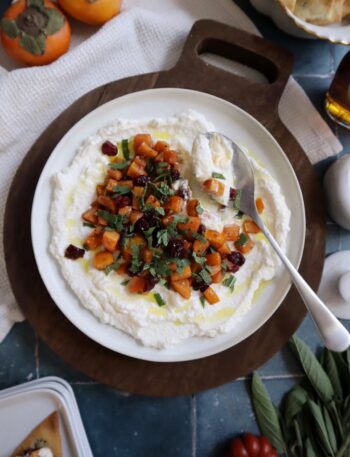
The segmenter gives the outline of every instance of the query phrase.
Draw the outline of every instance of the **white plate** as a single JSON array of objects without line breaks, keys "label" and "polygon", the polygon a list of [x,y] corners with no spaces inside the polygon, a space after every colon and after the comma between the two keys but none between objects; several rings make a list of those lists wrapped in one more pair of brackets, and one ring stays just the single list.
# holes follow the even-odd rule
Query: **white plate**
[{"label": "white plate", "polygon": [[273,281],[269,283],[240,324],[229,333],[212,338],[192,338],[169,349],[161,350],[144,347],[130,336],[112,327],[102,324],[88,311],[81,306],[77,298],[63,279],[58,266],[48,250],[51,235],[51,231],[48,220],[52,195],[52,176],[70,163],[82,141],[116,118],[166,117],[190,108],[202,113],[215,124],[217,130],[250,149],[267,167],[280,184],[292,214],[288,255],[294,265],[299,266],[303,250],[305,234],[305,219],[303,199],[298,182],[292,167],[282,150],[269,132],[251,116],[239,108],[221,99],[204,93],[182,89],[153,89],[130,94],[116,99],[94,110],[78,122],[62,139],[52,153],[43,170],[38,183],[33,202],[31,223],[33,248],[40,274],[52,298],[63,313],[75,326],[92,339],[104,346],[120,353],[141,359],[160,362],[167,362],[191,360],[208,356],[222,351],[245,339],[263,325],[276,310],[289,290],[290,284],[290,277],[282,268]]},{"label": "white plate", "polygon": [[6,390],[0,393],[0,457],[8,457],[29,433],[43,420],[54,411],[58,411],[60,422],[60,432],[62,444],[63,456],[72,457],[78,456],[85,457],[84,449],[80,449],[76,442],[72,419],[64,401],[58,393],[53,390],[43,388],[39,389],[25,390],[21,392],[6,393]]}]

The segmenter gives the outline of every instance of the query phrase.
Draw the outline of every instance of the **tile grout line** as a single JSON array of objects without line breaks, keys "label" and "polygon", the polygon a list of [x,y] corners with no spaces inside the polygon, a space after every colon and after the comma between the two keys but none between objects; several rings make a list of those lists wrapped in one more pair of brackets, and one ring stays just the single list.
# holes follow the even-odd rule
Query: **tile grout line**
[{"label": "tile grout line", "polygon": [[39,379],[40,377],[40,369],[39,350],[39,340],[38,335],[39,334],[35,333],[35,348],[34,350],[35,364],[36,378]]},{"label": "tile grout line", "polygon": [[[293,373],[291,374],[269,375],[260,375],[260,378],[263,380],[274,380],[293,379],[298,379],[303,377],[305,375],[301,373]],[[245,381],[250,379],[249,375],[245,377],[240,377],[235,380],[237,381]]]},{"label": "tile grout line", "polygon": [[197,445],[196,447],[197,441],[197,413],[196,396],[193,394],[191,397],[191,414],[192,434],[192,454],[191,452],[192,457],[196,457],[197,451]]},{"label": "tile grout line", "polygon": [[325,79],[333,77],[335,73],[333,70],[332,72],[323,74],[299,74],[295,73],[291,75],[296,79],[300,78],[309,79]]}]

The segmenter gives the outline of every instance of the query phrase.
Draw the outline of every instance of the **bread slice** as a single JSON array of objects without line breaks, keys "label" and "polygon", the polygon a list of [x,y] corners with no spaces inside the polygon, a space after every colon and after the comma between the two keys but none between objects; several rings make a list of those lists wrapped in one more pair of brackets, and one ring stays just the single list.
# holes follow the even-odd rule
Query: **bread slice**
[{"label": "bread slice", "polygon": [[321,25],[326,25],[341,21],[343,16],[343,12],[344,0],[297,0],[296,6],[294,12],[295,15],[301,19],[314,24]]},{"label": "bread slice", "polygon": [[60,435],[59,428],[59,418],[57,412],[54,412],[41,422],[24,440],[18,447],[14,452],[11,457],[16,457],[21,456],[28,449],[35,449],[37,441],[43,440],[46,444],[45,446],[50,448],[52,452],[54,457],[62,457],[62,451]]}]

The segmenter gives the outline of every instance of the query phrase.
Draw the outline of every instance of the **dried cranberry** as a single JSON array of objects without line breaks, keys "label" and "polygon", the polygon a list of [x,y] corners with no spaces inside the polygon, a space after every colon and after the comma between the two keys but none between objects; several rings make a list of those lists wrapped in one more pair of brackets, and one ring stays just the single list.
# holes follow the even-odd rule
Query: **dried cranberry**
[{"label": "dried cranberry", "polygon": [[233,188],[230,188],[230,198],[231,200],[235,200],[237,196],[237,190]]},{"label": "dried cranberry", "polygon": [[136,223],[135,224],[135,230],[139,232],[143,232],[149,229],[150,227],[150,225],[148,221],[144,215],[142,218],[138,219]]},{"label": "dried cranberry", "polygon": [[137,186],[145,186],[150,180],[149,176],[143,175],[134,179],[134,185]]},{"label": "dried cranberry", "polygon": [[142,270],[132,271],[131,272],[130,266],[127,270],[127,274],[131,277],[137,276],[140,272]]},{"label": "dried cranberry", "polygon": [[181,186],[178,190],[176,194],[185,200],[189,199],[189,191],[187,187],[183,186]]},{"label": "dried cranberry", "polygon": [[194,277],[192,283],[192,288],[195,290],[199,290],[200,292],[204,292],[208,287],[208,286],[203,280],[196,277]]},{"label": "dried cranberry", "polygon": [[159,279],[151,275],[147,275],[145,279],[145,281],[144,292],[148,292],[148,291],[152,290],[159,281]]},{"label": "dried cranberry", "polygon": [[227,272],[235,273],[239,270],[239,266],[238,265],[231,262],[228,262],[226,268]]},{"label": "dried cranberry", "polygon": [[66,248],[65,253],[65,257],[70,259],[75,260],[79,258],[84,257],[85,251],[86,250],[77,247],[71,244]]},{"label": "dried cranberry", "polygon": [[118,151],[117,146],[110,141],[105,141],[102,145],[102,153],[108,156],[113,156],[117,155]]},{"label": "dried cranberry", "polygon": [[144,216],[147,221],[149,225],[149,227],[155,227],[159,226],[159,218],[158,218],[151,212],[149,212],[144,215],[146,216]]},{"label": "dried cranberry", "polygon": [[227,259],[234,264],[240,267],[241,266],[245,263],[245,257],[240,252],[236,251],[232,251],[229,255],[228,253]]},{"label": "dried cranberry", "polygon": [[167,249],[167,251],[170,257],[179,258],[183,258],[187,255],[185,254],[189,251],[185,248],[183,241],[178,239],[171,239],[168,244]]},{"label": "dried cranberry", "polygon": [[179,179],[180,177],[180,172],[177,168],[173,167],[172,166],[170,174],[173,181],[175,181]]},{"label": "dried cranberry", "polygon": [[206,226],[204,224],[200,224],[199,228],[198,229],[198,233],[203,234],[206,230]]},{"label": "dried cranberry", "polygon": [[122,208],[126,206],[130,206],[131,204],[131,199],[129,196],[121,195],[120,195],[115,198],[115,203],[119,206],[117,207]]}]

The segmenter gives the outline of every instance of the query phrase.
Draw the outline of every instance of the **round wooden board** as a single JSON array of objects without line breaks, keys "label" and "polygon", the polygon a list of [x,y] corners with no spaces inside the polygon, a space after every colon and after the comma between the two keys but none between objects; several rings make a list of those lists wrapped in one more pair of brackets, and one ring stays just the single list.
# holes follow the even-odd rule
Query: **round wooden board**
[{"label": "round wooden board", "polygon": [[[92,378],[115,388],[139,394],[167,396],[193,393],[220,385],[247,374],[265,362],[282,347],[299,326],[306,312],[298,293],[293,287],[277,311],[267,323],[251,336],[236,346],[219,354],[199,360],[179,363],[153,363],[130,358],[108,350],[91,340],[73,326],[63,315],[50,297],[40,277],[33,255],[30,231],[31,206],[36,184],[45,163],[55,146],[69,129],[86,114],[102,104],[122,95],[141,90],[158,87],[179,87],[203,91],[223,98],[243,108],[260,121],[274,136],[286,153],[296,172],[304,197],[307,221],[306,246],[299,271],[313,288],[318,288],[323,266],[325,242],[325,225],[321,187],[312,167],[297,142],[279,120],[277,113],[277,106],[292,68],[292,59],[285,50],[278,48],[259,38],[212,21],[204,20],[196,23],[189,36],[178,64],[171,71],[137,76],[112,83],[96,89],[79,99],[51,124],[32,147],[18,170],[11,187],[6,208],[4,238],[6,262],[10,281],[16,298],[28,320],[43,340],[66,361]],[[205,63],[198,55],[203,52],[212,52],[257,68],[268,77],[270,84],[262,85],[254,83]]]}]

